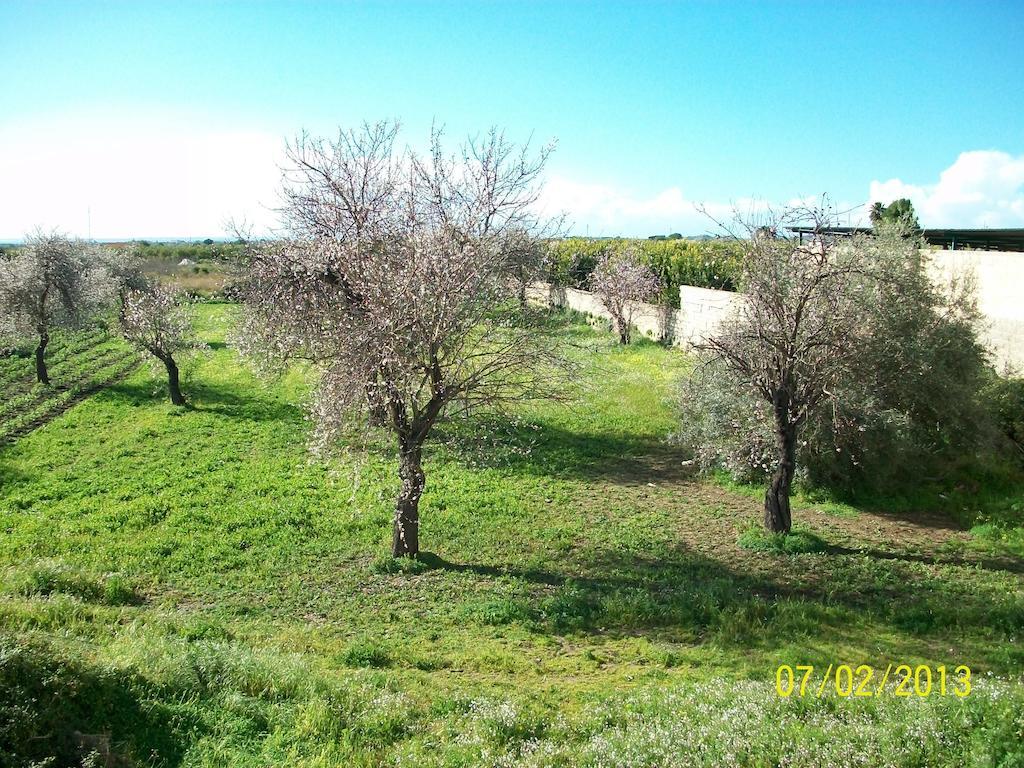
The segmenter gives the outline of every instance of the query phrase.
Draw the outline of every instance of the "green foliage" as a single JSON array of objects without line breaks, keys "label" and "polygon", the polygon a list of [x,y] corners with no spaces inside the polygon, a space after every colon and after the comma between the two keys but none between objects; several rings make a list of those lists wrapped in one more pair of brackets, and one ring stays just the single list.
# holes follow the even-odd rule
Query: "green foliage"
[{"label": "green foliage", "polygon": [[765,531],[763,527],[754,525],[748,528],[739,536],[737,542],[740,547],[751,551],[766,552],[781,554],[801,554],[823,552],[827,550],[827,543],[812,532],[796,528],[788,534],[769,533]]},{"label": "green foliage", "polygon": [[[913,524],[915,511],[805,516],[805,531],[827,543],[828,553],[770,557],[736,546],[736,535],[760,517],[758,498],[690,478],[664,437],[676,422],[670,397],[689,360],[677,351],[646,343],[625,348],[560,314],[551,319],[574,344],[587,382],[575,407],[523,405],[484,451],[446,444],[433,447],[422,521],[439,550],[409,563],[382,557],[396,486],[391,448],[372,439],[329,461],[310,461],[302,403],[311,381],[301,368],[267,382],[257,379],[224,344],[236,307],[211,303],[199,307],[201,335],[213,349],[194,371],[191,409],[170,409],[146,369],[95,394],[0,452],[0,766],[25,766],[56,756],[55,765],[101,764],[266,766],[721,765],[725,760],[773,766],[798,757],[808,765],[1011,764],[1020,751],[1024,607],[1020,556],[1004,550],[1009,537],[980,529],[977,536]],[[976,667],[979,686],[969,699],[781,700],[773,690],[774,671],[781,663],[945,663]]]},{"label": "green foliage", "polygon": [[964,465],[989,463],[1002,452],[988,440],[992,428],[983,406],[983,386],[991,375],[977,329],[981,320],[970,285],[953,286],[948,292],[936,289],[927,271],[927,263],[915,240],[905,240],[906,232],[897,228],[866,241],[864,246],[887,252],[878,289],[863,306],[865,326],[870,332],[856,351],[857,362],[847,379],[837,384],[835,408],[818,415],[808,429],[804,465],[813,483],[843,490],[900,491],[922,480],[953,474]]},{"label": "green foliage", "polygon": [[340,655],[339,660],[348,667],[382,668],[390,666],[392,662],[390,654],[387,648],[372,640],[361,640],[351,645]]},{"label": "green foliage", "polygon": [[685,285],[736,291],[741,270],[743,248],[736,241],[720,240],[695,241],[679,239],[646,240],[569,238],[550,242],[549,247],[549,262],[547,279],[555,285],[587,289],[590,277],[602,255],[634,248],[641,263],[651,268],[659,279],[662,292],[659,302],[675,307],[679,307],[679,286]]},{"label": "green foliage", "polygon": [[754,396],[720,360],[703,356],[683,380],[678,395],[679,423],[672,436],[673,441],[680,445],[701,471],[707,472],[719,469],[726,471],[732,479],[744,483],[761,482],[770,474],[775,456],[775,439],[768,405]]},{"label": "green foliage", "polygon": [[6,575],[3,591],[24,596],[47,596],[55,594],[69,595],[85,601],[113,605],[127,605],[135,602],[139,599],[122,575],[117,574],[95,575],[54,560],[43,560],[20,568]]},{"label": "green foliage", "polygon": [[982,390],[982,402],[999,435],[1007,440],[1015,447],[1018,459],[1024,460],[1024,377],[1009,376],[1005,377],[992,376]]},{"label": "green foliage", "polygon": [[977,676],[970,697],[840,698],[829,689],[821,696],[780,698],[771,681],[676,680],[648,679],[619,690],[580,691],[577,705],[561,714],[520,690],[459,695],[440,689],[429,695],[409,695],[379,680],[380,670],[355,671],[344,677],[273,651],[255,652],[236,643],[182,643],[168,637],[120,656],[77,660],[55,645],[0,636],[0,767],[25,768],[31,765],[230,765],[361,766],[393,764],[446,768],[473,766],[645,766],[796,765],[929,766],[960,765],[1016,766],[1023,760],[1024,698],[1018,685]]},{"label": "green foliage", "polygon": [[[842,351],[843,367],[826,381],[807,384],[820,365],[798,360],[796,377],[807,390],[826,392],[803,424],[797,450],[798,476],[806,488],[825,488],[851,498],[907,493],[924,482],[942,480],[948,490],[959,478],[1006,458],[1005,446],[993,445],[983,389],[992,376],[977,334],[978,312],[968,285],[955,286],[947,293],[933,286],[917,241],[905,239],[903,231],[893,227],[874,237],[852,240],[845,258],[858,260],[866,282],[849,286],[843,300],[847,314],[840,318],[823,317],[821,328],[836,323],[849,342]],[[763,393],[717,358],[707,357],[688,378],[680,397],[681,423],[676,436],[702,469],[724,468],[736,479],[747,483],[767,477],[777,461],[773,412]],[[793,311],[780,279],[778,296],[770,297],[777,306]],[[760,333],[748,329],[736,338],[773,338],[774,327]],[[763,356],[769,371],[773,350],[757,347],[746,354]],[[1005,398],[1007,418],[1011,418],[1013,397]]]},{"label": "green foliage", "polygon": [[141,241],[136,244],[136,253],[143,262],[171,262],[176,264],[185,259],[195,262],[219,262],[234,263],[240,260],[244,252],[244,246],[237,243],[218,243],[208,239],[203,241],[187,242],[154,243],[147,241]]},{"label": "green foliage", "polygon": [[881,225],[894,225],[912,232],[919,231],[920,226],[911,201],[905,197],[894,201],[887,206],[877,202],[872,205],[869,214],[873,226],[877,227]]}]

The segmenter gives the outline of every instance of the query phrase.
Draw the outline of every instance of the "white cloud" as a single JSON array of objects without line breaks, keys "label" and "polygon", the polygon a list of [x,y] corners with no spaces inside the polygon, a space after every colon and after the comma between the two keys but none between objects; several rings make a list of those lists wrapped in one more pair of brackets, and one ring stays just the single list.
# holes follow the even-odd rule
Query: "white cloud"
[{"label": "white cloud", "polygon": [[[280,164],[283,160],[284,136],[264,131],[212,125],[202,120],[162,115],[129,119],[93,115],[42,121],[0,124],[0,240],[19,238],[38,226],[55,227],[79,236],[90,234],[97,239],[224,236],[227,220],[246,221],[259,233],[274,226]],[[554,172],[548,176],[540,203],[548,214],[567,212],[570,231],[595,235],[645,235],[674,232],[693,234],[718,231],[715,223],[699,210],[700,203],[715,220],[729,220],[734,209],[754,215],[768,207],[767,201],[742,198],[727,202],[693,200],[678,185],[641,194],[612,182],[585,182]],[[871,182],[869,200],[887,202],[900,197],[910,197],[924,226],[1024,226],[1024,158],[997,151],[964,151],[934,184],[910,184],[898,178]],[[863,209],[853,211],[849,223],[863,223]],[[838,203],[838,211],[851,208]]]},{"label": "white cloud", "polygon": [[258,231],[269,227],[277,217],[266,206],[274,206],[284,139],[267,133],[205,126],[198,120],[158,118],[119,120],[96,116],[0,126],[0,239],[18,238],[37,227],[56,228],[82,237],[90,234],[97,239],[158,237],[163,236],[200,237],[225,235],[227,220],[248,220]]},{"label": "white cloud", "polygon": [[921,224],[926,227],[1024,227],[1024,156],[1015,157],[1000,151],[976,150],[961,153],[953,164],[940,173],[938,182],[930,185],[908,184],[897,178],[886,181],[871,181],[869,199],[887,204],[893,200],[905,197],[912,201]]},{"label": "white cloud", "polygon": [[[747,197],[727,202],[690,200],[679,187],[670,187],[650,196],[637,195],[609,184],[579,182],[560,175],[548,177],[540,202],[546,214],[553,215],[564,212],[567,216],[568,229],[574,234],[640,236],[678,232],[685,234],[723,234],[716,221],[731,225],[737,213],[746,220],[773,209],[789,206],[813,206],[822,203],[819,198],[792,198],[782,203]],[[846,203],[834,206],[842,212],[851,208]]]},{"label": "white cloud", "polygon": [[[568,219],[568,227],[573,233],[597,235],[635,235],[666,234],[673,231],[689,234],[705,232],[715,228],[714,223],[699,210],[695,202],[687,199],[679,187],[670,187],[650,196],[639,196],[609,184],[580,182],[560,175],[551,175],[546,181],[540,202],[545,212],[550,215],[564,212]],[[708,212],[717,217],[728,214],[728,207],[715,206]]]}]

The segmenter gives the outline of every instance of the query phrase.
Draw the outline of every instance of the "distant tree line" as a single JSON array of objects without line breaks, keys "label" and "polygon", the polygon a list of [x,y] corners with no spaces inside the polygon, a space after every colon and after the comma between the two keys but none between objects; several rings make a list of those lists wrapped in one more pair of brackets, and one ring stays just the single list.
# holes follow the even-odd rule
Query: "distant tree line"
[{"label": "distant tree line", "polygon": [[244,257],[244,246],[237,242],[215,242],[211,238],[200,242],[184,243],[152,242],[144,240],[131,244],[140,261],[168,261],[177,263],[184,259],[195,262],[206,261],[237,263]]},{"label": "distant tree line", "polygon": [[166,368],[169,396],[174,405],[184,405],[178,362],[183,354],[202,347],[195,339],[191,304],[181,291],[147,276],[138,248],[116,248],[99,246],[56,232],[39,231],[28,237],[24,245],[12,250],[0,260],[0,332],[14,340],[33,340],[36,382],[47,387],[51,384],[46,352],[54,332],[102,324],[105,317],[113,312],[119,333],[135,347],[151,355]]}]

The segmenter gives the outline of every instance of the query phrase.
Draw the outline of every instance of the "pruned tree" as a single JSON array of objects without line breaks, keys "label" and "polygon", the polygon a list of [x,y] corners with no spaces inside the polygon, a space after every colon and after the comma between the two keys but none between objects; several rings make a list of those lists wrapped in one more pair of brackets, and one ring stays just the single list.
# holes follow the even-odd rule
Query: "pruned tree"
[{"label": "pruned tree", "polygon": [[771,476],[764,503],[764,525],[769,532],[788,532],[791,527],[790,495],[802,429],[828,412],[830,429],[842,429],[843,414],[854,414],[851,401],[902,412],[909,420],[943,422],[954,409],[928,404],[908,390],[909,381],[924,392],[927,377],[940,359],[957,370],[953,377],[965,382],[949,389],[969,400],[971,380],[983,366],[984,355],[974,333],[977,311],[969,290],[946,296],[929,281],[920,244],[901,225],[882,226],[874,236],[836,237],[831,233],[834,221],[828,209],[785,210],[768,225],[778,233],[788,222],[812,223],[814,235],[802,245],[792,240],[764,235],[760,222],[742,222],[752,236],[748,239],[743,289],[745,293],[736,313],[708,338],[703,348],[745,391],[765,405],[773,439]]},{"label": "pruned tree", "polygon": [[439,132],[433,132],[427,157],[396,148],[397,126],[383,123],[341,133],[333,142],[302,137],[289,147],[290,167],[285,171],[284,212],[286,239],[253,244],[244,295],[245,311],[239,338],[242,349],[261,361],[310,360],[321,373],[311,409],[318,443],[325,446],[344,430],[366,427],[366,411],[395,436],[400,482],[393,519],[392,555],[415,556],[419,551],[419,502],[426,483],[422,451],[438,420],[482,409],[497,409],[523,399],[562,397],[566,363],[550,330],[530,322],[530,311],[519,302],[515,274],[525,248],[544,234],[544,224],[534,213],[540,175],[550,148],[531,156],[526,148],[516,148],[493,130],[481,141],[469,141],[455,157],[444,153]]},{"label": "pruned tree", "polygon": [[137,284],[127,287],[122,291],[119,315],[120,325],[124,338],[139,349],[150,354],[163,365],[167,375],[169,396],[172,404],[179,406],[186,405],[186,400],[181,391],[179,362],[181,354],[201,349],[203,345],[197,341],[194,326],[194,307],[182,291],[171,286],[153,282],[141,285]]},{"label": "pruned tree", "polygon": [[98,302],[94,280],[96,263],[90,248],[85,243],[56,232],[46,233],[39,231],[26,239],[25,245],[0,262],[0,311],[19,335],[34,337],[36,341],[35,358],[36,376],[39,383],[50,385],[46,360],[46,351],[53,329],[78,326],[97,308]]},{"label": "pruned tree", "polygon": [[632,322],[637,302],[647,301],[658,294],[660,284],[657,276],[649,267],[640,262],[636,249],[628,247],[619,252],[607,252],[601,256],[590,279],[590,287],[610,314],[621,344],[629,344],[631,340]]}]

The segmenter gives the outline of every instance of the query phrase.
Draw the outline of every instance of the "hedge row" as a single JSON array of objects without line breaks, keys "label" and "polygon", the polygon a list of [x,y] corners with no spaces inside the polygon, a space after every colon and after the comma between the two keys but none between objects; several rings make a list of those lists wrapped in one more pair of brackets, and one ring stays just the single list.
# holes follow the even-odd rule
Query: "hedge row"
[{"label": "hedge row", "polygon": [[141,241],[135,245],[136,251],[140,258],[147,261],[165,261],[177,263],[186,258],[193,262],[208,261],[234,261],[239,259],[243,253],[244,249],[242,245],[236,242],[193,242],[171,243]]},{"label": "hedge row", "polygon": [[603,254],[621,252],[628,248],[635,249],[641,261],[649,266],[659,277],[662,289],[661,302],[674,307],[679,307],[679,286],[684,285],[736,291],[741,274],[743,246],[741,242],[729,240],[694,241],[690,240],[604,239],[568,238],[549,242],[548,281],[559,286],[587,289],[591,273]]}]

